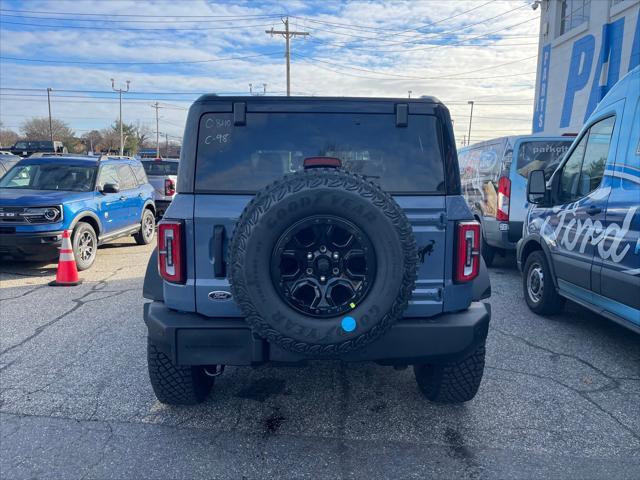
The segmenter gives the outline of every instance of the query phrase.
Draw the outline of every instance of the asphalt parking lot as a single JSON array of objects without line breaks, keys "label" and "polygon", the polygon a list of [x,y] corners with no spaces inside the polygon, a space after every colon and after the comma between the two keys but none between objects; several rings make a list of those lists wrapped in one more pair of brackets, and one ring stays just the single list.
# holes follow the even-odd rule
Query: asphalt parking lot
[{"label": "asphalt parking lot", "polygon": [[640,337],[572,304],[563,315],[548,320],[529,313],[522,298],[519,276],[512,258],[499,259],[491,274],[493,317],[487,348],[487,370],[478,396],[465,406],[440,406],[426,402],[419,393],[410,369],[401,371],[369,364],[314,363],[305,367],[228,368],[206,403],[196,407],[168,407],[157,402],[147,379],[141,291],[144,269],[151,249],[127,240],[102,247],[92,270],[80,273],[85,283],[74,288],[55,288],[45,285],[55,274],[55,267],[3,262],[0,268],[0,470],[3,479],[30,478],[309,478],[437,477],[442,478],[638,478],[640,474]]}]

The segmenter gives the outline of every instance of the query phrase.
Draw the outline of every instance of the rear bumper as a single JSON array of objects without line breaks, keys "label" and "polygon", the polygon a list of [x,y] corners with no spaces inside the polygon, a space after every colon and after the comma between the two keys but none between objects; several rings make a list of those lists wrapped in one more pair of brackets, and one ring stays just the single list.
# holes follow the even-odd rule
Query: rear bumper
[{"label": "rear bumper", "polygon": [[522,222],[509,222],[499,221],[492,217],[484,217],[482,221],[483,237],[489,246],[506,250],[516,250],[517,241],[521,238],[522,226]]},{"label": "rear bumper", "polygon": [[4,233],[0,234],[0,256],[7,256],[23,258],[49,260],[57,257],[63,231],[49,231],[51,232],[27,233]]},{"label": "rear bumper", "polygon": [[[256,336],[242,318],[219,318],[213,319],[192,313],[177,312],[168,308],[161,302],[152,302],[144,305],[144,318],[151,341],[177,365],[256,365],[268,362],[300,362],[311,358],[306,356],[286,351]],[[380,339],[362,348],[339,357],[343,361],[372,361],[386,365],[403,365],[423,363],[444,363],[465,357],[486,340],[491,313],[489,304],[473,302],[468,310],[427,319],[407,318],[396,324]]]}]

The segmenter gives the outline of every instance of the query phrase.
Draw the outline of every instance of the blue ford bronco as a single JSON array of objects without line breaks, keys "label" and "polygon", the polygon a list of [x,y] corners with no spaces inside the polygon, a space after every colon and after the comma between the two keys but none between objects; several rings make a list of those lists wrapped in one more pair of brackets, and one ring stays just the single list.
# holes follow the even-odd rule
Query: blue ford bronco
[{"label": "blue ford bronco", "polygon": [[636,67],[617,83],[598,105],[587,121],[566,155],[547,184],[543,170],[535,170],[530,173],[528,188],[530,208],[524,227],[524,234],[517,251],[518,264],[523,273],[523,287],[525,299],[531,310],[541,315],[557,313],[562,307],[565,299],[570,299],[640,334],[640,67]]},{"label": "blue ford bronco", "polygon": [[78,270],[85,270],[92,265],[96,257],[98,245],[120,237],[133,235],[138,244],[149,244],[155,235],[155,207],[153,201],[153,187],[149,184],[142,165],[138,160],[85,156],[56,156],[23,159],[0,180],[0,256],[8,256],[17,259],[50,261],[57,259],[63,231],[70,230],[75,259]]},{"label": "blue ford bronco", "polygon": [[407,99],[290,97],[224,97],[206,95],[194,102],[188,114],[175,197],[158,228],[158,249],[151,257],[144,282],[144,319],[148,328],[148,371],[157,399],[167,404],[193,404],[204,401],[225,365],[242,366],[299,362],[311,359],[366,361],[402,368],[413,365],[418,387],[432,401],[447,403],[465,402],[475,397],[483,374],[490,305],[480,301],[490,295],[489,279],[480,255],[480,228],[462,196],[452,125],[448,109],[435,98]]}]

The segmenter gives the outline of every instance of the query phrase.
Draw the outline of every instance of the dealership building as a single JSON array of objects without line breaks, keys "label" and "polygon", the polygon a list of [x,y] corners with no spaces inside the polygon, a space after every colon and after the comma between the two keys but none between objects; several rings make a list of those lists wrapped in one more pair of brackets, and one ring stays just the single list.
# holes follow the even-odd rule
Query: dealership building
[{"label": "dealership building", "polygon": [[552,135],[578,132],[597,104],[618,80],[629,71],[640,64],[640,0],[539,0],[533,4],[541,9],[540,37],[533,123],[532,132]]}]

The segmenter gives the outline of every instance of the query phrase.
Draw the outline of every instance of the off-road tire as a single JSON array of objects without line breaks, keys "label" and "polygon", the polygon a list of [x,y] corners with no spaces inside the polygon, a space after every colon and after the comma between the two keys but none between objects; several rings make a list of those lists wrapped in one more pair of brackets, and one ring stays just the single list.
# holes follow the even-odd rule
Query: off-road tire
[{"label": "off-road tire", "polygon": [[157,398],[161,403],[173,405],[193,405],[203,402],[208,396],[213,386],[214,378],[206,375],[203,367],[195,366],[177,366],[149,340],[147,348],[148,371],[151,384]]},{"label": "off-road tire", "polygon": [[485,360],[485,345],[483,342],[472,354],[457,362],[447,364],[427,365],[414,365],[414,372],[417,384],[424,396],[432,402],[450,404],[467,402],[474,398],[479,388],[483,376]]},{"label": "off-road tire", "polygon": [[[97,255],[98,239],[95,231],[92,226],[88,223],[81,221],[76,224],[73,230],[71,238],[73,252],[76,265],[78,271],[82,271],[91,267],[95,261]],[[89,236],[93,244],[93,253],[89,258],[83,259],[80,246],[81,238],[85,237]]]},{"label": "off-road tire", "polygon": [[[134,236],[135,241],[139,245],[146,245],[152,242],[154,237],[155,229],[155,223],[156,221],[154,213],[150,209],[146,208],[144,209],[141,219],[141,225],[140,229]],[[153,226],[150,231],[145,228],[145,222],[151,222]]]},{"label": "off-road tire", "polygon": [[[523,284],[523,293],[527,304],[530,310],[539,315],[552,315],[560,312],[564,306],[565,300],[558,292],[553,282],[552,273],[543,251],[538,250],[531,253],[527,258],[524,265],[522,278]],[[545,279],[541,297],[537,302],[531,295],[528,290],[528,280],[531,270],[539,265]]]},{"label": "off-road tire", "polygon": [[[258,193],[246,207],[236,225],[230,245],[230,280],[232,293],[246,320],[257,334],[286,350],[317,357],[335,357],[362,347],[381,337],[402,315],[414,290],[417,271],[417,247],[412,228],[404,212],[393,199],[378,186],[361,176],[338,169],[317,168],[288,175],[274,182]],[[278,238],[288,227],[301,220],[317,214],[336,215],[356,224],[374,244],[378,269],[370,291],[348,315],[358,320],[358,329],[348,332],[340,329],[340,316],[318,319],[297,312],[280,298],[272,283],[269,266],[264,257],[270,255]]]}]

